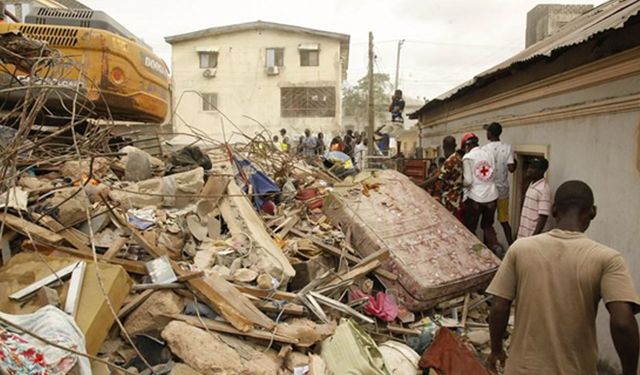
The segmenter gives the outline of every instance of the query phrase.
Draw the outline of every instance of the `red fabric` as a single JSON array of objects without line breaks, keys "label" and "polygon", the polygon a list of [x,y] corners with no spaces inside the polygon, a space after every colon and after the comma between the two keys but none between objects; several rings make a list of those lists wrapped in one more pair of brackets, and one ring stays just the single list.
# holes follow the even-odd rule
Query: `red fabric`
[{"label": "red fabric", "polygon": [[317,200],[310,201],[307,206],[310,210],[321,208],[323,205],[323,199],[315,199]]},{"label": "red fabric", "polygon": [[398,307],[394,301],[387,295],[383,292],[379,291],[374,299],[373,296],[366,294],[360,289],[355,289],[350,292],[350,300],[360,299],[366,297],[368,298],[368,302],[364,306],[364,311],[368,314],[379,318],[387,322],[394,321],[399,314]]},{"label": "red fabric", "polygon": [[419,363],[420,368],[430,368],[435,369],[441,375],[491,375],[489,371],[482,365],[476,357],[460,340],[456,335],[446,328],[441,328],[437,333],[434,341],[428,349],[423,354]]},{"label": "red fabric", "polygon": [[270,201],[265,201],[261,207],[261,209],[265,212],[270,215],[274,215],[275,213],[275,208],[276,208],[274,203]]},{"label": "red fabric", "polygon": [[298,192],[297,196],[295,197],[299,200],[301,200],[306,201],[317,196],[319,194],[318,193],[317,189],[313,188],[307,188],[309,189],[304,189]]}]

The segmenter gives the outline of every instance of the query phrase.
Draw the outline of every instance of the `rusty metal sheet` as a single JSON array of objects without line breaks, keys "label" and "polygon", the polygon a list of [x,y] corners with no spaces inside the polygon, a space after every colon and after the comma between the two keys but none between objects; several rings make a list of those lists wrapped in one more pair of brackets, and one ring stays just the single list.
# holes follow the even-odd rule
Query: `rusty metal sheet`
[{"label": "rusty metal sheet", "polygon": [[[345,229],[351,227],[353,247],[364,257],[381,249],[388,248],[391,257],[383,264],[383,268],[399,276],[396,281],[381,280],[389,292],[397,297],[399,302],[412,311],[420,311],[431,307],[441,301],[461,295],[469,291],[483,288],[491,280],[500,263],[499,259],[488,249],[451,214],[406,176],[394,170],[377,171],[355,188],[336,188],[327,199],[323,209],[335,224],[340,224]],[[363,186],[367,184],[367,194],[362,194]],[[378,184],[378,188],[369,188]]]}]

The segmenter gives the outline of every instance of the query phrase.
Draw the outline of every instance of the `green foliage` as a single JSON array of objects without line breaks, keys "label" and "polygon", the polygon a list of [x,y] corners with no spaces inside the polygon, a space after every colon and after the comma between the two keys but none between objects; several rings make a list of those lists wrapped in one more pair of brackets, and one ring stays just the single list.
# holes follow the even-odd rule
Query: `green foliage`
[{"label": "green foliage", "polygon": [[[343,112],[345,116],[353,116],[359,122],[366,122],[368,117],[368,99],[369,93],[368,76],[359,79],[356,85],[344,88],[342,100]],[[391,96],[392,84],[388,74],[378,73],[374,73],[374,108],[375,118],[380,121],[384,121],[389,116],[388,112],[388,108],[391,101]]]}]

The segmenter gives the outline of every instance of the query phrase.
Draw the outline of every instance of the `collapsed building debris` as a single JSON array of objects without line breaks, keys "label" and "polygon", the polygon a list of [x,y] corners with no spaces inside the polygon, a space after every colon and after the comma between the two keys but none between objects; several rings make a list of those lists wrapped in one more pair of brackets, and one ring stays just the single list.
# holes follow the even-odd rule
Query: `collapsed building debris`
[{"label": "collapsed building debris", "polygon": [[[220,144],[194,135],[197,145],[149,154],[133,141],[114,146],[113,123],[92,121],[90,108],[70,113],[63,124],[43,131],[41,116],[53,91],[28,89],[24,99],[4,116],[2,124],[16,133],[2,144],[0,193],[4,203],[0,221],[3,266],[0,270],[0,311],[15,315],[66,310],[87,343],[74,342],[68,353],[81,370],[89,357],[93,367],[108,366],[122,373],[229,374],[343,374],[361,371],[379,374],[418,372],[419,359],[440,329],[454,328],[480,357],[487,355],[487,298],[478,293],[494,273],[499,261],[457,221],[406,178],[392,171],[369,171],[341,180],[324,168],[321,161],[301,158],[272,149],[269,136],[259,135],[240,144]],[[32,337],[47,358],[48,342],[42,343],[29,328],[8,317],[0,321],[0,329]]]}]

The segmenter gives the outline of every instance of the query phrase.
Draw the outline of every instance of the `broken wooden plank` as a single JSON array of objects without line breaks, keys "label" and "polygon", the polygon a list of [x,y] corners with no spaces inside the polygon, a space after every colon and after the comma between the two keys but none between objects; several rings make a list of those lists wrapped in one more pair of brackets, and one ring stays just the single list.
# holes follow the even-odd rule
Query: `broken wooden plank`
[{"label": "broken wooden plank", "polygon": [[375,321],[371,318],[362,314],[356,310],[352,308],[347,305],[318,293],[313,292],[309,292],[309,295],[313,297],[323,304],[334,309],[353,316],[367,323],[374,323]]},{"label": "broken wooden plank", "polygon": [[102,256],[106,259],[110,259],[116,256],[119,251],[128,243],[128,239],[124,237],[120,237],[113,243],[111,245],[108,249]]},{"label": "broken wooden plank", "polygon": [[[273,329],[275,322],[265,315],[250,302],[248,298],[243,295],[222,277],[216,274],[213,274],[206,278],[191,279],[187,281],[189,288],[197,295],[211,308],[218,312],[237,329],[244,332],[253,329],[253,324],[269,329]],[[151,254],[156,257],[165,256],[165,251],[156,246],[147,239],[142,233],[131,227],[132,235],[136,242]],[[192,272],[182,269],[176,262],[171,261],[172,268],[178,277],[183,277]]]},{"label": "broken wooden plank", "polygon": [[71,264],[39,280],[38,280],[26,287],[9,295],[9,299],[14,300],[20,300],[29,295],[35,292],[41,288],[61,279],[67,276],[72,273],[81,262],[75,262]]},{"label": "broken wooden plank", "polygon": [[58,243],[62,242],[66,239],[59,234],[58,234],[40,226],[16,216],[6,213],[0,213],[0,220],[17,232],[27,236],[31,235],[39,239],[45,240],[52,243]]},{"label": "broken wooden plank", "polygon": [[285,238],[286,236],[295,225],[300,221],[300,217],[298,216],[292,216],[288,218],[287,218],[284,223],[283,223],[273,230],[276,232],[280,238]]},{"label": "broken wooden plank", "polygon": [[[263,313],[246,297],[231,284],[219,275],[214,273],[208,277],[201,279],[194,279],[187,281],[189,285],[196,293],[200,295],[205,303],[218,312],[237,329],[245,332],[251,329],[256,325],[270,330],[275,327],[275,323]],[[184,274],[184,270],[175,270],[180,277]]]},{"label": "broken wooden plank", "polygon": [[173,320],[179,320],[199,328],[212,330],[213,331],[235,335],[243,336],[263,340],[270,341],[272,340],[277,342],[299,346],[299,341],[296,339],[270,332],[256,329],[251,329],[247,331],[241,331],[226,323],[213,320],[201,317],[183,315],[181,314],[165,315]]},{"label": "broken wooden plank", "polygon": [[[351,262],[356,264],[362,261],[362,259],[352,254],[343,252],[342,250],[335,247],[327,244],[318,238],[312,235],[308,235],[305,233],[297,229],[291,229],[289,232],[299,237],[308,239],[323,250],[337,257],[342,257],[342,256]],[[375,270],[376,275],[377,275],[391,281],[397,280],[397,275],[382,269]]]},{"label": "broken wooden plank", "polygon": [[232,179],[228,176],[214,175],[208,178],[199,195],[212,203],[212,207],[216,207],[223,196],[223,194],[227,189],[227,187]]},{"label": "broken wooden plank", "polygon": [[381,263],[379,260],[374,260],[367,263],[363,263],[361,266],[353,267],[350,271],[345,273],[341,275],[338,275],[323,286],[324,287],[329,287],[348,280],[353,280],[361,276],[365,275],[379,267]]},{"label": "broken wooden plank", "polygon": [[157,290],[166,289],[177,289],[186,288],[185,284],[177,283],[166,283],[162,284],[146,283],[136,284],[132,286],[131,290],[134,291]]},{"label": "broken wooden plank", "polygon": [[253,287],[237,285],[234,284],[234,287],[239,291],[245,294],[260,298],[272,298],[278,300],[290,301],[294,301],[298,299],[298,294],[289,292],[274,290],[276,291],[270,290],[261,289]]},{"label": "broken wooden plank", "polygon": [[76,248],[81,251],[86,252],[91,252],[91,248],[89,246],[89,237],[82,232],[74,228],[66,228],[54,218],[50,216],[41,216],[37,219],[43,225],[49,229],[61,235],[70,243]]},{"label": "broken wooden plank", "polygon": [[177,278],[177,282],[182,282],[194,279],[203,277],[205,274],[205,272],[203,271],[196,271],[194,272],[188,273],[181,276]]},{"label": "broken wooden plank", "polygon": [[129,303],[122,307],[118,313],[118,319],[122,320],[127,317],[130,313],[138,307],[150,296],[154,293],[154,290],[145,290],[132,299]]},{"label": "broken wooden plank", "polygon": [[309,309],[312,312],[322,321],[329,324],[330,321],[323,309],[320,306],[317,300],[310,294],[300,295],[300,301],[302,301]]},{"label": "broken wooden plank", "polygon": [[465,294],[463,306],[461,321],[461,325],[463,329],[465,328],[469,310],[470,298],[470,294],[468,293],[466,294]]},{"label": "broken wooden plank", "polygon": [[142,232],[136,229],[131,226],[128,227],[131,229],[131,234],[133,239],[135,240],[137,244],[146,250],[150,254],[155,257],[169,256],[168,252],[164,249],[155,245],[151,240],[151,234],[146,235]]},{"label": "broken wooden plank", "polygon": [[255,306],[262,311],[270,313],[282,313],[283,315],[300,316],[304,316],[307,312],[303,306],[291,303],[285,303],[284,305],[280,306],[268,301],[254,301]]},{"label": "broken wooden plank", "polygon": [[[23,249],[37,252],[42,251],[50,252],[57,251],[71,255],[78,258],[93,260],[93,256],[92,253],[83,252],[76,249],[60,246],[55,246],[50,244],[34,243],[29,240],[27,240],[22,242],[21,246]],[[121,266],[128,272],[141,275],[147,275],[147,271],[143,262],[121,259],[118,258],[106,259],[100,255],[96,255],[98,260],[103,262]]]}]

